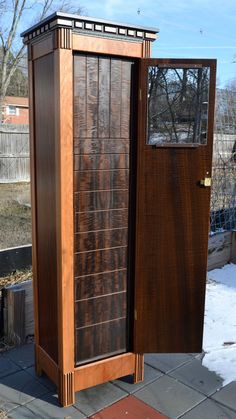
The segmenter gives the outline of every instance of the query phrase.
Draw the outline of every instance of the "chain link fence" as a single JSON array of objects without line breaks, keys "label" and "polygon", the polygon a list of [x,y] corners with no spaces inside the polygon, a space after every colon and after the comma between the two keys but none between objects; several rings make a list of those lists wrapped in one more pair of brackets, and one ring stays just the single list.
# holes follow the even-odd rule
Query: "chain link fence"
[{"label": "chain link fence", "polygon": [[213,233],[228,230],[232,230],[236,229],[236,92],[231,90],[223,89],[217,89],[216,101],[215,127],[213,153],[212,186],[211,205],[211,232]]}]

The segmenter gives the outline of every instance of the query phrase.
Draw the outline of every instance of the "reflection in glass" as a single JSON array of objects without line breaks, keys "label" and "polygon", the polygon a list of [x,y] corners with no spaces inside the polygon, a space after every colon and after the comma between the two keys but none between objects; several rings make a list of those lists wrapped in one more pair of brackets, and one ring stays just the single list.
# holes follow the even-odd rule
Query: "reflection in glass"
[{"label": "reflection in glass", "polygon": [[208,99],[209,93],[209,80],[210,70],[208,67],[194,68],[170,68],[154,66],[148,66],[148,97],[147,122],[148,134],[147,143],[151,145],[182,144],[206,144],[207,140]]}]

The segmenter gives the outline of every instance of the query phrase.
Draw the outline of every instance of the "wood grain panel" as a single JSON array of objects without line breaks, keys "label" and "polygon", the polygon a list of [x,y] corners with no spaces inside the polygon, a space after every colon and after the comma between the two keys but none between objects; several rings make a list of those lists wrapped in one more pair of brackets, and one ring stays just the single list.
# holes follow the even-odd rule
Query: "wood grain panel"
[{"label": "wood grain panel", "polygon": [[[70,377],[73,370],[74,362],[74,309],[73,305],[74,297],[74,289],[72,281],[74,270],[74,264],[73,251],[74,245],[73,194],[73,93],[71,88],[73,80],[73,58],[71,49],[58,49],[54,52],[55,74],[55,86],[56,136],[55,140],[56,146],[56,195],[57,217],[57,228],[56,232],[57,240],[57,262],[59,279],[57,284],[58,296],[58,306],[57,313],[59,326],[58,329],[58,363],[61,379],[59,379],[59,391],[60,397],[64,397],[63,391],[64,385],[61,388],[61,384],[68,376]],[[67,38],[71,35],[66,30],[62,32]]]},{"label": "wood grain panel", "polygon": [[125,352],[126,350],[126,319],[120,319],[113,321],[92,326],[82,329],[76,330],[76,362],[79,363],[93,360],[94,359],[98,359],[104,356],[108,357],[115,354]]},{"label": "wood grain panel", "polygon": [[78,192],[74,194],[74,203],[76,212],[80,211],[81,212],[98,210],[115,209],[120,209],[128,207],[128,189],[123,189],[121,190],[95,191],[91,191],[87,192],[86,191],[78,193]]},{"label": "wood grain panel", "polygon": [[131,101],[131,69],[132,63],[129,61],[123,61],[122,64],[122,76],[121,97],[121,138],[130,138],[130,123]]},{"label": "wood grain panel", "polygon": [[127,267],[127,247],[120,247],[118,248],[114,248],[110,249],[79,253],[75,254],[75,275],[77,276],[81,275],[82,276],[88,274],[104,272],[106,271],[119,269]]},{"label": "wood grain panel", "polygon": [[129,183],[129,171],[124,169],[119,170],[97,171],[85,171],[87,172],[79,171],[74,171],[74,191],[85,191],[119,189],[128,189]]},{"label": "wood grain panel", "polygon": [[[208,236],[208,218],[202,215],[208,210],[205,203],[209,197],[209,190],[197,187],[197,181],[205,170],[205,159],[199,159],[199,149],[189,150],[176,150],[172,149],[146,156],[146,162],[149,173],[148,194],[140,188],[147,188],[142,180],[139,186],[139,213],[142,220],[139,230],[142,238],[139,242],[139,251],[136,261],[139,275],[136,293],[139,297],[138,307],[142,300],[142,318],[150,325],[154,310],[156,318],[155,335],[153,329],[151,335],[145,330],[146,340],[145,346],[147,352],[155,346],[159,352],[172,352],[199,351],[201,343],[200,319],[197,314],[202,312],[200,305],[204,302],[205,280],[206,245]],[[139,340],[138,346],[145,347],[140,338],[137,333],[135,337]],[[142,281],[152,283],[149,287],[141,285]],[[201,236],[201,245],[196,238]],[[145,243],[149,243],[147,248],[143,248]],[[197,167],[192,164],[198,160]],[[161,247],[155,244],[161,242]],[[198,219],[201,213],[203,218]],[[141,314],[138,313],[139,322]],[[170,243],[172,250],[170,254]],[[145,223],[143,218],[145,213]],[[159,292],[154,292],[155,288]],[[172,332],[170,337],[170,327]]]},{"label": "wood grain panel", "polygon": [[57,276],[56,233],[56,174],[55,151],[55,132],[54,119],[50,116],[54,114],[54,72],[53,53],[34,60],[34,67],[34,87],[35,125],[35,158],[36,182],[36,203],[37,225],[37,240],[37,266],[38,288],[39,322],[39,344],[49,355],[54,361],[58,362],[57,333],[58,328],[57,313],[57,287],[55,283]]},{"label": "wood grain panel", "polygon": [[118,228],[111,230],[90,232],[80,233],[75,234],[75,252],[80,252],[99,249],[109,248],[114,247],[123,246],[127,245],[128,237],[128,228]]},{"label": "wood grain panel", "polygon": [[143,56],[143,41],[137,42],[133,42],[131,47],[130,40],[125,40],[111,39],[92,36],[87,36],[79,34],[75,33],[77,34],[72,34],[72,42],[74,51],[81,51],[94,53],[99,54],[106,54],[118,56],[131,57],[139,57],[139,58]]},{"label": "wood grain panel", "polygon": [[98,138],[110,138],[110,70],[111,62],[110,58],[101,58],[100,56],[99,61],[99,95],[98,118],[99,123],[98,134]]},{"label": "wood grain panel", "polygon": [[[211,173],[211,166],[214,112],[214,93],[215,75],[213,69],[213,77],[210,92],[210,101],[207,145],[193,148],[179,148],[173,147],[153,148],[145,143],[146,123],[146,101],[140,101],[139,115],[143,115],[139,122],[138,164],[137,175],[137,233],[135,262],[136,266],[135,307],[137,314],[135,323],[134,348],[136,352],[198,352],[202,350],[202,341],[204,310],[204,303],[207,261],[207,251],[209,224],[210,188],[200,187],[199,181]],[[151,62],[153,66],[161,62],[168,66],[168,60],[146,60],[141,64],[142,96],[146,98],[146,65]],[[171,59],[170,65],[181,61]],[[191,66],[191,60],[184,60],[185,63]],[[205,65],[212,65],[212,61],[205,61]],[[192,64],[203,63],[200,59]]]},{"label": "wood grain panel", "polygon": [[34,60],[48,54],[53,52],[53,35],[51,32],[49,35],[39,41],[34,43],[31,48],[32,52],[32,59]]},{"label": "wood grain panel", "polygon": [[[100,104],[100,98],[98,98],[98,58],[93,56],[87,56],[87,67],[86,80],[87,86],[86,90],[87,108],[87,117],[86,121],[87,133],[87,138],[98,138],[98,114],[97,110],[98,106],[98,100]],[[99,84],[100,82],[100,76],[99,78]]]},{"label": "wood grain panel", "polygon": [[99,141],[96,139],[80,139],[76,137],[74,141],[74,153],[82,155],[87,154],[89,155],[94,154],[125,154],[129,153],[129,146],[130,142],[129,139],[100,139]]},{"label": "wood grain panel", "polygon": [[74,155],[74,170],[100,170],[105,169],[103,170],[116,169],[129,169],[129,154],[102,154],[94,155],[96,154],[90,155]]},{"label": "wood grain panel", "polygon": [[122,210],[118,210],[98,211],[92,212],[94,211],[83,213],[75,213],[75,233],[80,232],[108,229],[119,228],[127,226],[128,218],[128,211],[124,209]]},{"label": "wood grain panel", "polygon": [[75,306],[75,310],[76,328],[80,328],[108,321],[126,316],[126,292],[123,291],[116,294],[109,295],[105,295],[98,297],[93,298],[86,300],[76,302]]},{"label": "wood grain panel", "polygon": [[75,391],[79,391],[91,387],[122,377],[128,376],[136,373],[137,369],[136,367],[137,363],[136,359],[140,356],[129,352],[125,353],[89,363],[85,365],[75,367]]},{"label": "wood grain panel", "polygon": [[110,136],[114,138],[121,138],[121,119],[122,103],[121,99],[122,85],[122,61],[118,59],[112,59],[111,62],[111,71],[110,94]]},{"label": "wood grain panel", "polygon": [[97,297],[102,295],[126,290],[127,286],[127,272],[126,268],[121,270],[106,272],[99,274],[88,275],[75,278],[75,300],[84,299],[93,297]]},{"label": "wood grain panel", "polygon": [[86,84],[86,56],[80,56],[80,60],[74,60],[74,132],[81,138],[87,138],[87,107]]},{"label": "wood grain panel", "polygon": [[[79,332],[83,342],[77,341],[81,358],[77,362],[82,362],[86,359],[112,355],[123,351],[127,344],[126,327],[119,327],[120,337],[116,337],[114,343],[104,343],[106,338],[113,339],[106,322],[110,322],[115,317],[127,317],[126,296],[127,284],[128,225],[130,176],[129,172],[130,158],[131,124],[130,118],[132,62],[126,59],[88,55],[83,56],[82,62],[80,55],[74,57],[76,64],[74,81],[79,85],[75,88],[74,161],[75,261],[75,288],[76,298],[85,300],[76,304],[75,311],[76,325],[91,331]],[[82,91],[86,98],[86,120],[80,120],[79,113],[84,111],[84,103],[79,96],[78,87],[83,84]],[[91,329],[90,324],[97,322],[103,322],[103,326]],[[121,294],[106,296],[115,292]],[[80,129],[85,125],[85,130]],[[95,334],[100,333],[100,337]]]}]

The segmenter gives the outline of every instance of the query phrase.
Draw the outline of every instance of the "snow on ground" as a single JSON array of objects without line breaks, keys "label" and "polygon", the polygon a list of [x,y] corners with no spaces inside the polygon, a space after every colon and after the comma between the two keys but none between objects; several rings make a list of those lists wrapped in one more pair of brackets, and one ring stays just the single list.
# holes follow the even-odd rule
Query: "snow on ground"
[{"label": "snow on ground", "polygon": [[203,359],[203,365],[212,371],[214,371],[224,379],[223,386],[236,379],[236,265],[232,264],[228,264],[221,269],[216,269],[208,272],[208,280],[206,296],[205,318],[203,344],[203,348],[206,353]]}]

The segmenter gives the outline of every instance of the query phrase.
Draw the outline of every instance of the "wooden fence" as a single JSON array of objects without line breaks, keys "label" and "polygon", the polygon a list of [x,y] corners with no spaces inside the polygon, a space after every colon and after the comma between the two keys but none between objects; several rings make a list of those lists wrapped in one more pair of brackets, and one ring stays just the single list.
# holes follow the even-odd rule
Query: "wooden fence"
[{"label": "wooden fence", "polygon": [[236,231],[227,231],[215,234],[209,237],[208,248],[208,271],[218,268],[222,267],[228,263],[236,263]]},{"label": "wooden fence", "polygon": [[29,150],[29,125],[2,125],[0,128],[0,183],[29,182],[30,180],[30,173]]}]

